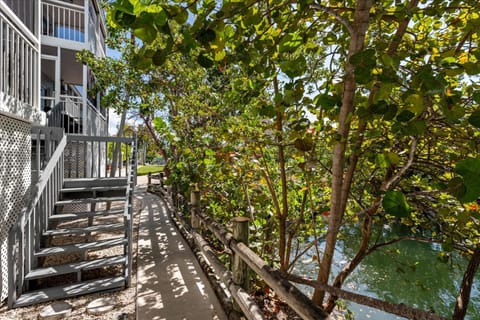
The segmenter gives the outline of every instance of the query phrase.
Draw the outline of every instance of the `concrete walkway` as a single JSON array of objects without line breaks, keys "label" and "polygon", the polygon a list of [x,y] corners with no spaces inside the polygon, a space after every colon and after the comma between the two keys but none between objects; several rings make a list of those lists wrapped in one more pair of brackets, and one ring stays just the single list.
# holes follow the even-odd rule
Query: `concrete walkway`
[{"label": "concrete walkway", "polygon": [[137,266],[137,320],[205,320],[210,319],[223,320],[227,318],[194,255],[185,241],[168,216],[165,206],[159,197],[146,192],[146,177],[138,177],[138,183],[135,195],[136,201],[141,201],[142,205],[139,230]]}]

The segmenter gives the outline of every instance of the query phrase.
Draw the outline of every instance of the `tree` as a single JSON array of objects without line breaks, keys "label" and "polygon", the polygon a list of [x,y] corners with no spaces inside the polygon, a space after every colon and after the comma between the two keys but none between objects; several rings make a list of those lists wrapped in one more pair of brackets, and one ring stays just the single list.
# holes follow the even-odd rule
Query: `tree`
[{"label": "tree", "polygon": [[[253,177],[268,189],[278,225],[280,268],[286,271],[290,264],[289,232],[302,226],[304,207],[314,213],[317,205],[327,196],[328,225],[323,253],[318,255],[320,259],[318,281],[327,285],[337,241],[343,227],[361,221],[361,245],[353,260],[336,276],[333,285],[340,287],[348,275],[374,250],[403,239],[372,239],[372,230],[386,223],[400,223],[412,228],[410,237],[443,243],[445,250],[461,247],[472,257],[479,239],[477,215],[465,205],[480,196],[478,141],[480,123],[478,105],[480,98],[475,80],[480,70],[479,66],[477,1],[416,0],[402,1],[383,0],[329,1],[179,1],[174,4],[160,1],[147,2],[120,0],[112,2],[109,21],[112,25],[132,30],[144,43],[137,53],[139,67],[163,66],[180,53],[192,56],[207,70],[229,70],[237,72],[230,83],[236,97],[246,104],[240,108],[245,114],[241,122],[258,142],[241,149],[246,159],[254,159],[261,163],[260,175]],[[172,109],[172,120],[183,119],[187,130],[180,133],[188,140],[194,134],[189,150],[196,150],[189,159],[202,159],[204,164],[192,169],[192,175],[203,174],[216,151],[212,146],[228,140],[223,134],[219,140],[210,139],[203,149],[200,137],[211,131],[209,117]],[[289,170],[289,164],[306,166],[307,161],[288,162],[286,153],[300,159],[300,153],[317,164],[317,170],[328,177],[329,188],[308,178],[311,172]],[[218,106],[236,107],[223,92],[205,103],[195,98],[195,107],[219,113]],[[185,100],[195,95],[194,90],[169,91]],[[324,292],[317,289],[312,299],[319,304],[324,303]],[[335,297],[331,297],[324,305],[329,312],[334,307]],[[311,126],[304,110],[310,110],[316,117]],[[303,194],[292,181],[308,186]],[[245,143],[231,143],[228,148],[239,149]],[[250,172],[251,165],[244,164],[238,169]],[[176,124],[162,123],[156,127],[171,128]],[[245,115],[256,110],[258,117]],[[175,163],[187,163],[178,157]],[[276,170],[271,170],[273,156]],[[293,229],[287,226],[296,220]],[[197,83],[206,75],[196,78]]]}]

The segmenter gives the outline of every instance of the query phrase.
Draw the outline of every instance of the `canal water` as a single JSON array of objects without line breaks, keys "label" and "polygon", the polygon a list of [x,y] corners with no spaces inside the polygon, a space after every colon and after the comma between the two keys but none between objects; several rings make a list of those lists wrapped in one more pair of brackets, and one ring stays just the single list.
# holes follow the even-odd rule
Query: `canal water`
[{"label": "canal water", "polygon": [[[426,310],[432,310],[443,316],[450,317],[453,312],[457,293],[468,261],[459,255],[454,255],[449,259],[440,259],[441,247],[437,244],[422,243],[414,241],[403,241],[373,253],[365,259],[362,263],[349,277],[344,285],[343,289],[388,301],[399,303]],[[347,302],[347,306],[354,314],[354,319],[363,320],[395,320],[404,318],[393,315],[371,308]],[[335,254],[335,260],[334,273],[338,272],[355,254],[357,244],[353,243],[353,238],[339,241],[338,249]],[[477,273],[471,295],[469,308],[466,319],[473,320],[480,320],[480,275]],[[318,271],[318,266],[314,260],[315,250],[308,251],[307,257],[297,264],[294,273],[315,278]],[[312,294],[312,289],[302,285],[301,289],[308,294]]]}]

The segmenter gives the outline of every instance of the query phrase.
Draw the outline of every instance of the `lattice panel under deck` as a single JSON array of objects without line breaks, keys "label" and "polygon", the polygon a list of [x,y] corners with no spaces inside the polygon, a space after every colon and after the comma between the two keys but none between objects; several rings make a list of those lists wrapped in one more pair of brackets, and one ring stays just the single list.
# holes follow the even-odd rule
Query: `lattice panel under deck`
[{"label": "lattice panel under deck", "polygon": [[30,185],[31,179],[31,124],[2,115],[0,115],[0,258],[0,301],[6,298],[8,293],[8,260],[7,251],[8,231],[15,222],[23,207],[25,195]]}]

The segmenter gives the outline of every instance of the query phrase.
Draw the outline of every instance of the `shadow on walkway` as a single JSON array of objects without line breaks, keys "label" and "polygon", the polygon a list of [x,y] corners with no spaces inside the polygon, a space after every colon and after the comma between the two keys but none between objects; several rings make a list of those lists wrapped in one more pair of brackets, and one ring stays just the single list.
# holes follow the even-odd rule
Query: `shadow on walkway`
[{"label": "shadow on walkway", "polygon": [[[139,229],[137,266],[137,319],[142,320],[155,319],[164,320],[227,319],[216,297],[191,250],[168,216],[166,207],[161,199],[154,195],[146,193],[146,185],[138,185],[136,195],[136,200],[142,203]],[[139,179],[139,184],[144,181]]]}]

